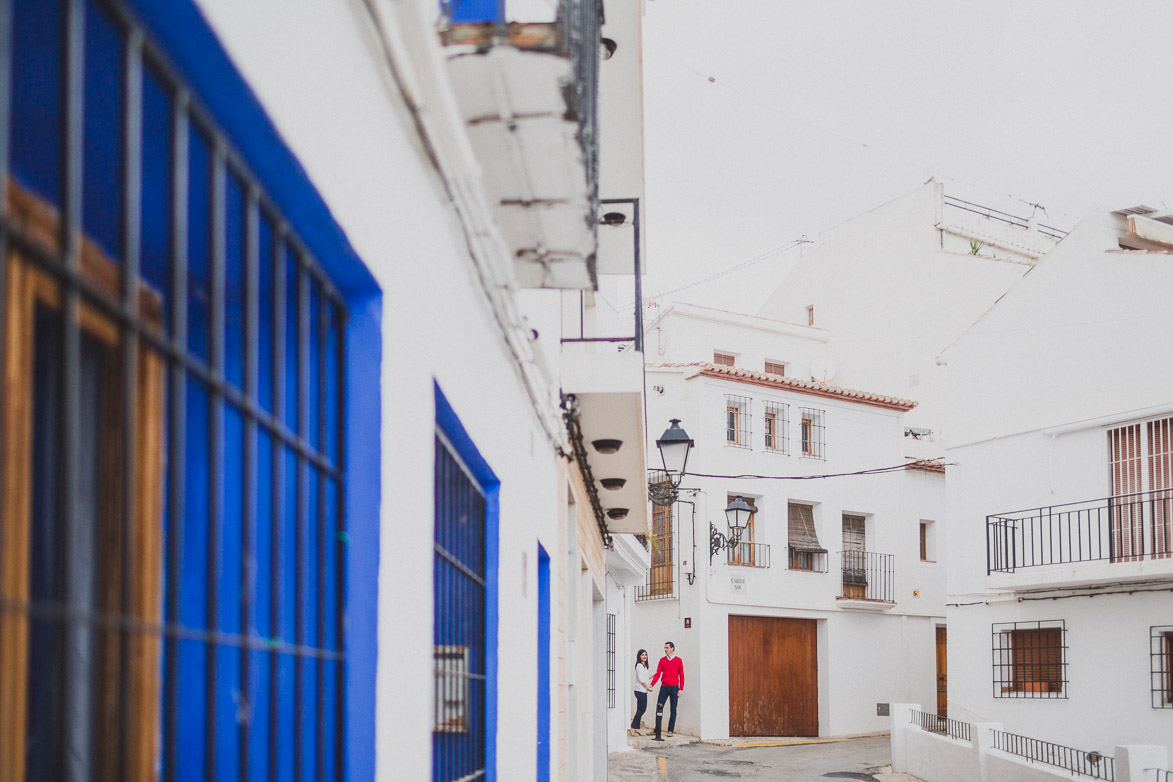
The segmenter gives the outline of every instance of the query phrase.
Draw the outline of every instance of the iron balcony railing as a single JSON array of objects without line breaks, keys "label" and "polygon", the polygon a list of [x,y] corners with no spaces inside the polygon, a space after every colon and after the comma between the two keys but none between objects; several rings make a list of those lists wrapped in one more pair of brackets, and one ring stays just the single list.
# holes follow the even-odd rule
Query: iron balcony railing
[{"label": "iron balcony railing", "polygon": [[1156,768],[1146,770],[1153,771],[1156,782],[1173,782],[1173,771]]},{"label": "iron balcony railing", "polygon": [[842,583],[842,597],[846,599],[871,600],[883,602],[894,602],[894,555],[863,551],[841,551]]},{"label": "iron balcony railing", "polygon": [[954,739],[972,742],[970,723],[960,721],[917,710],[910,710],[910,723],[916,725],[923,730],[947,736]]},{"label": "iron balcony railing", "polygon": [[1094,561],[1133,562],[1148,559],[1173,558],[1173,490],[1164,489],[987,516],[987,573],[1001,572],[1010,573],[1019,568]]},{"label": "iron balcony railing", "polygon": [[[770,545],[747,541],[746,542],[731,542],[727,549],[727,563],[731,565],[748,567],[765,568],[770,568]],[[732,530],[730,530],[730,540],[732,541]]]},{"label": "iron balcony railing", "polygon": [[994,749],[1025,758],[1031,761],[1050,765],[1093,778],[1115,782],[1114,758],[1102,754],[1096,751],[1085,751],[998,730],[993,730]]}]

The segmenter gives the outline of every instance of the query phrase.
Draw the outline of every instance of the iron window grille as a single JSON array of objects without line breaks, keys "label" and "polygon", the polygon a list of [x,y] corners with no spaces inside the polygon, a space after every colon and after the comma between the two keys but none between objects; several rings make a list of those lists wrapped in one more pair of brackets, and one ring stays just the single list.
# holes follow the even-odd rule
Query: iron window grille
[{"label": "iron window grille", "polygon": [[484,774],[487,754],[486,710],[488,649],[486,628],[487,584],[487,507],[483,490],[443,435],[436,433],[434,462],[434,538],[433,611],[436,705],[432,735],[433,781],[442,782],[480,778]]},{"label": "iron window grille", "polygon": [[[647,573],[645,584],[636,586],[635,602],[675,598],[674,541],[671,506],[653,505],[652,520],[652,535],[647,539],[650,556],[650,566]],[[662,470],[659,474],[653,474],[652,484],[664,483]]]},{"label": "iron window grille", "polygon": [[785,454],[789,453],[789,424],[788,415],[790,405],[763,400],[764,412],[763,428],[765,451]]},{"label": "iron window grille", "polygon": [[995,698],[1065,699],[1067,695],[1066,629],[1063,619],[1032,622],[997,623],[992,624],[992,650],[993,694]]},{"label": "iron window grille", "polygon": [[1114,782],[1115,778],[1114,758],[1095,751],[1084,751],[1028,737],[999,730],[993,730],[993,743],[994,749],[1089,777]]},{"label": "iron window grille", "polygon": [[607,677],[607,700],[609,709],[616,709],[616,615],[609,612],[606,616],[606,655]]},{"label": "iron window grille", "polygon": [[946,718],[935,714],[915,710],[910,710],[910,723],[916,725],[922,730],[947,736],[951,738],[972,743],[970,723]]},{"label": "iron window grille", "polygon": [[725,421],[726,445],[748,449],[752,447],[752,436],[751,401],[748,397],[733,395],[725,395]]},{"label": "iron window grille", "polygon": [[1173,709],[1173,626],[1152,626],[1150,630],[1151,690],[1151,704],[1153,708],[1166,709]]},{"label": "iron window grille", "polygon": [[0,554],[0,678],[0,713],[13,729],[0,736],[0,778],[17,780],[99,776],[126,779],[205,777],[342,779],[345,758],[346,644],[344,617],[347,566],[344,497],[345,302],[298,234],[142,24],[120,0],[4,3],[0,10],[0,367],[22,380],[0,387],[2,446],[0,535],[10,542]]},{"label": "iron window grille", "polygon": [[810,408],[799,408],[801,456],[809,459],[825,460],[825,438],[824,411]]}]

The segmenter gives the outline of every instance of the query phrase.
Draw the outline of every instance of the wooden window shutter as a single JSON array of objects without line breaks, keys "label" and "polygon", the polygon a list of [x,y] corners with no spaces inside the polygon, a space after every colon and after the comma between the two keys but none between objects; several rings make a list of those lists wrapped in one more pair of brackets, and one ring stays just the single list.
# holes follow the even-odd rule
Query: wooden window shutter
[{"label": "wooden window shutter", "polygon": [[817,538],[813,517],[813,506],[791,503],[788,507],[788,532],[789,546],[798,551],[816,552],[825,553],[826,549],[821,546]]},{"label": "wooden window shutter", "polygon": [[1063,633],[1060,627],[1023,630],[1014,630],[1011,634],[1011,648],[1014,689],[1020,691],[1047,692],[1056,693],[1062,692],[1063,682]]}]

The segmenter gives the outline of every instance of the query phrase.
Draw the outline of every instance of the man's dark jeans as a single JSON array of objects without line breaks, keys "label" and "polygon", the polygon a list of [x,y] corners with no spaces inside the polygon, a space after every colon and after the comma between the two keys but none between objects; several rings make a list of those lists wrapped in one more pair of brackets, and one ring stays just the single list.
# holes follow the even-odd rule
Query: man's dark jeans
[{"label": "man's dark jeans", "polygon": [[672,733],[674,729],[677,712],[677,706],[679,686],[662,685],[660,688],[657,700],[657,706],[658,710],[662,708],[665,701],[670,701],[671,711],[671,716],[667,728],[667,732]]}]

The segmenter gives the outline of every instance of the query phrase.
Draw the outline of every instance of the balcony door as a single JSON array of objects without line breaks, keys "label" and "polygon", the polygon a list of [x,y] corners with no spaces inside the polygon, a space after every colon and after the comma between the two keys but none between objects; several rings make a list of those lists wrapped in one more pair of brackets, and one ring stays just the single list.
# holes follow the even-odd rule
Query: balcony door
[{"label": "balcony door", "polygon": [[1112,497],[1109,507],[1110,519],[1110,547],[1112,561],[1137,561],[1148,555],[1153,558],[1167,558],[1173,555],[1173,476],[1173,417],[1118,427],[1108,431],[1110,476]]}]

